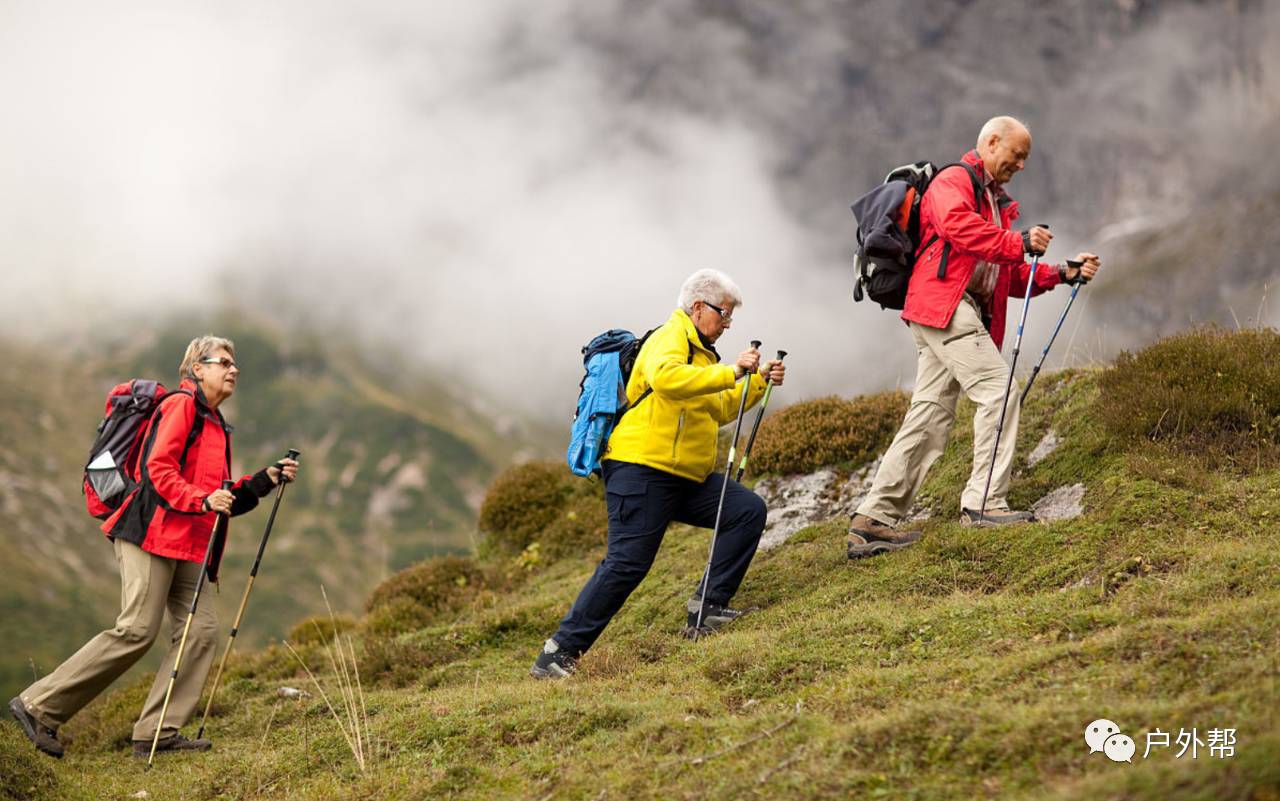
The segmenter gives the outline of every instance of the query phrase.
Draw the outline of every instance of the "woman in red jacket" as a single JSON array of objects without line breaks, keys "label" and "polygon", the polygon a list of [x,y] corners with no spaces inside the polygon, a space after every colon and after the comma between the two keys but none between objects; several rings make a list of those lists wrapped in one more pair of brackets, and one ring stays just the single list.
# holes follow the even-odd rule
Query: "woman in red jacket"
[{"label": "woman in red jacket", "polygon": [[[147,653],[159,633],[168,610],[173,630],[170,647],[133,730],[134,755],[148,756],[187,613],[218,514],[235,516],[250,511],[282,479],[292,481],[298,466],[291,458],[238,479],[230,492],[219,488],[231,475],[230,427],[217,409],[234,393],[239,373],[231,340],[207,335],[191,341],[181,364],[179,389],[163,398],[149,423],[139,464],[138,485],[101,528],[112,542],[122,578],[122,610],[113,628],[103,631],[50,674],[34,683],[10,702],[10,709],[38,749],[58,758],[64,753],[56,730]],[[208,750],[209,740],[187,740],[177,732],[193,713],[214,657],[217,623],[212,603],[202,596],[193,619],[158,747],[162,751]],[[209,566],[209,579],[216,581],[222,542],[217,542]]]}]

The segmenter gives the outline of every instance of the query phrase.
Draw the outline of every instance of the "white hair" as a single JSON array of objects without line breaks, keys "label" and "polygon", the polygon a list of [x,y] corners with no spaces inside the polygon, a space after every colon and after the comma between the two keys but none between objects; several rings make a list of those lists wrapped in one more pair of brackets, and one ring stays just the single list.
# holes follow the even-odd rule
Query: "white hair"
[{"label": "white hair", "polygon": [[1011,116],[996,116],[987,121],[980,130],[977,141],[977,147],[981,148],[986,141],[993,135],[998,135],[1003,139],[1013,132],[1020,129],[1029,132],[1029,127],[1021,121]]},{"label": "white hair", "polygon": [[680,308],[691,315],[693,305],[697,300],[719,306],[731,301],[735,308],[740,308],[743,304],[741,291],[734,281],[721,271],[708,268],[699,270],[688,277],[681,287],[677,302]]}]

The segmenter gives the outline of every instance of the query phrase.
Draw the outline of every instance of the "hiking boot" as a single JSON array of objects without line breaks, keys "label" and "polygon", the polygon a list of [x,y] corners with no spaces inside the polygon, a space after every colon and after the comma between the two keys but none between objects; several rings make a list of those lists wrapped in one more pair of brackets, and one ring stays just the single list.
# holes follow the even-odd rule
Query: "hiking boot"
[{"label": "hiking boot", "polygon": [[696,639],[701,636],[713,633],[730,624],[754,610],[739,610],[726,606],[707,602],[702,605],[702,618],[700,628],[698,624],[699,605],[702,601],[698,598],[692,598],[686,603],[687,619],[687,625],[682,634],[689,639]]},{"label": "hiking boot", "polygon": [[14,697],[9,703],[9,707],[14,718],[18,721],[26,735],[37,749],[55,758],[62,758],[64,751],[63,745],[58,741],[55,730],[45,727],[28,712],[20,697]]},{"label": "hiking boot", "polygon": [[[176,733],[167,737],[161,737],[156,746],[156,753],[167,752],[194,751],[209,751],[212,747],[212,740],[201,738],[192,740]],[[151,754],[152,740],[133,740],[133,756],[147,759]]]},{"label": "hiking boot", "polygon": [[871,556],[882,552],[898,550],[907,547],[918,540],[923,535],[918,531],[904,532],[862,514],[856,514],[851,522],[847,547],[847,558],[854,559]]},{"label": "hiking boot", "polygon": [[562,650],[554,639],[548,639],[530,671],[530,675],[536,679],[562,679],[571,677],[577,670],[577,658]]},{"label": "hiking boot", "polygon": [[1035,515],[1029,511],[1014,511],[1007,508],[997,509],[989,509],[983,514],[966,508],[962,510],[961,523],[967,526],[985,527],[1037,522]]}]

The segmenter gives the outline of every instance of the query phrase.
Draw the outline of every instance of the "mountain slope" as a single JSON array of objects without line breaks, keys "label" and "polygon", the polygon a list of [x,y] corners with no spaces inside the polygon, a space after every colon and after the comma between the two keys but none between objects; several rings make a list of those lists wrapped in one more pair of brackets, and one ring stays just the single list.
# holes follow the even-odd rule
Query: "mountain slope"
[{"label": "mountain slope", "polygon": [[[1087,486],[1083,517],[1005,530],[968,530],[954,521],[954,504],[972,450],[965,409],[924,491],[933,515],[918,546],[852,564],[844,558],[844,517],[810,526],[756,560],[737,600],[760,609],[724,634],[695,643],[679,639],[683,603],[705,562],[706,532],[673,526],[653,569],[569,682],[536,684],[525,675],[536,650],[592,570],[601,548],[566,546],[600,523],[582,517],[600,501],[582,482],[546,487],[538,470],[504,489],[556,511],[514,558],[496,530],[485,560],[420,564],[389,581],[355,635],[363,642],[361,670],[379,756],[362,775],[319,697],[282,702],[278,686],[310,687],[290,655],[278,647],[239,658],[211,726],[218,748],[203,757],[167,761],[150,774],[121,754],[119,744],[144,685],[108,697],[67,728],[77,742],[63,763],[42,762],[9,726],[1,733],[0,754],[26,770],[33,799],[123,797],[145,789],[152,798],[835,798],[1267,799],[1279,793],[1276,655],[1280,637],[1280,486],[1275,429],[1237,431],[1229,415],[1199,411],[1160,384],[1196,386],[1204,344],[1191,337],[1158,354],[1125,361],[1131,381],[1116,381],[1117,370],[1044,375],[1024,412],[1012,501],[1021,506],[1066,483]],[[1132,440],[1104,418],[1109,404],[1132,403],[1145,386],[1186,424]],[[1233,752],[1178,756],[1176,744],[1142,756],[1148,732],[1193,730],[1207,743],[1210,730],[1234,731]],[[1114,720],[1138,745],[1131,765],[1088,751],[1083,729],[1098,718]],[[1051,428],[1062,444],[1033,466],[1024,457]],[[1257,455],[1212,451],[1238,434],[1257,446]],[[294,636],[314,668],[324,657],[302,626]],[[1238,335],[1217,342],[1249,359],[1257,350]],[[1234,392],[1235,366],[1219,361],[1226,396]]]}]

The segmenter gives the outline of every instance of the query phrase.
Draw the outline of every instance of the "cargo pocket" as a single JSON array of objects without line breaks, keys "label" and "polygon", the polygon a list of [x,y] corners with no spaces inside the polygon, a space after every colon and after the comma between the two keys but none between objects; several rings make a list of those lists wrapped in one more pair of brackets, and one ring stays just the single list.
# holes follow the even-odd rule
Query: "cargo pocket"
[{"label": "cargo pocket", "polygon": [[645,482],[635,477],[625,475],[615,476],[606,484],[606,502],[610,528],[619,532],[639,532],[645,529],[647,522],[647,495],[648,487]]}]

